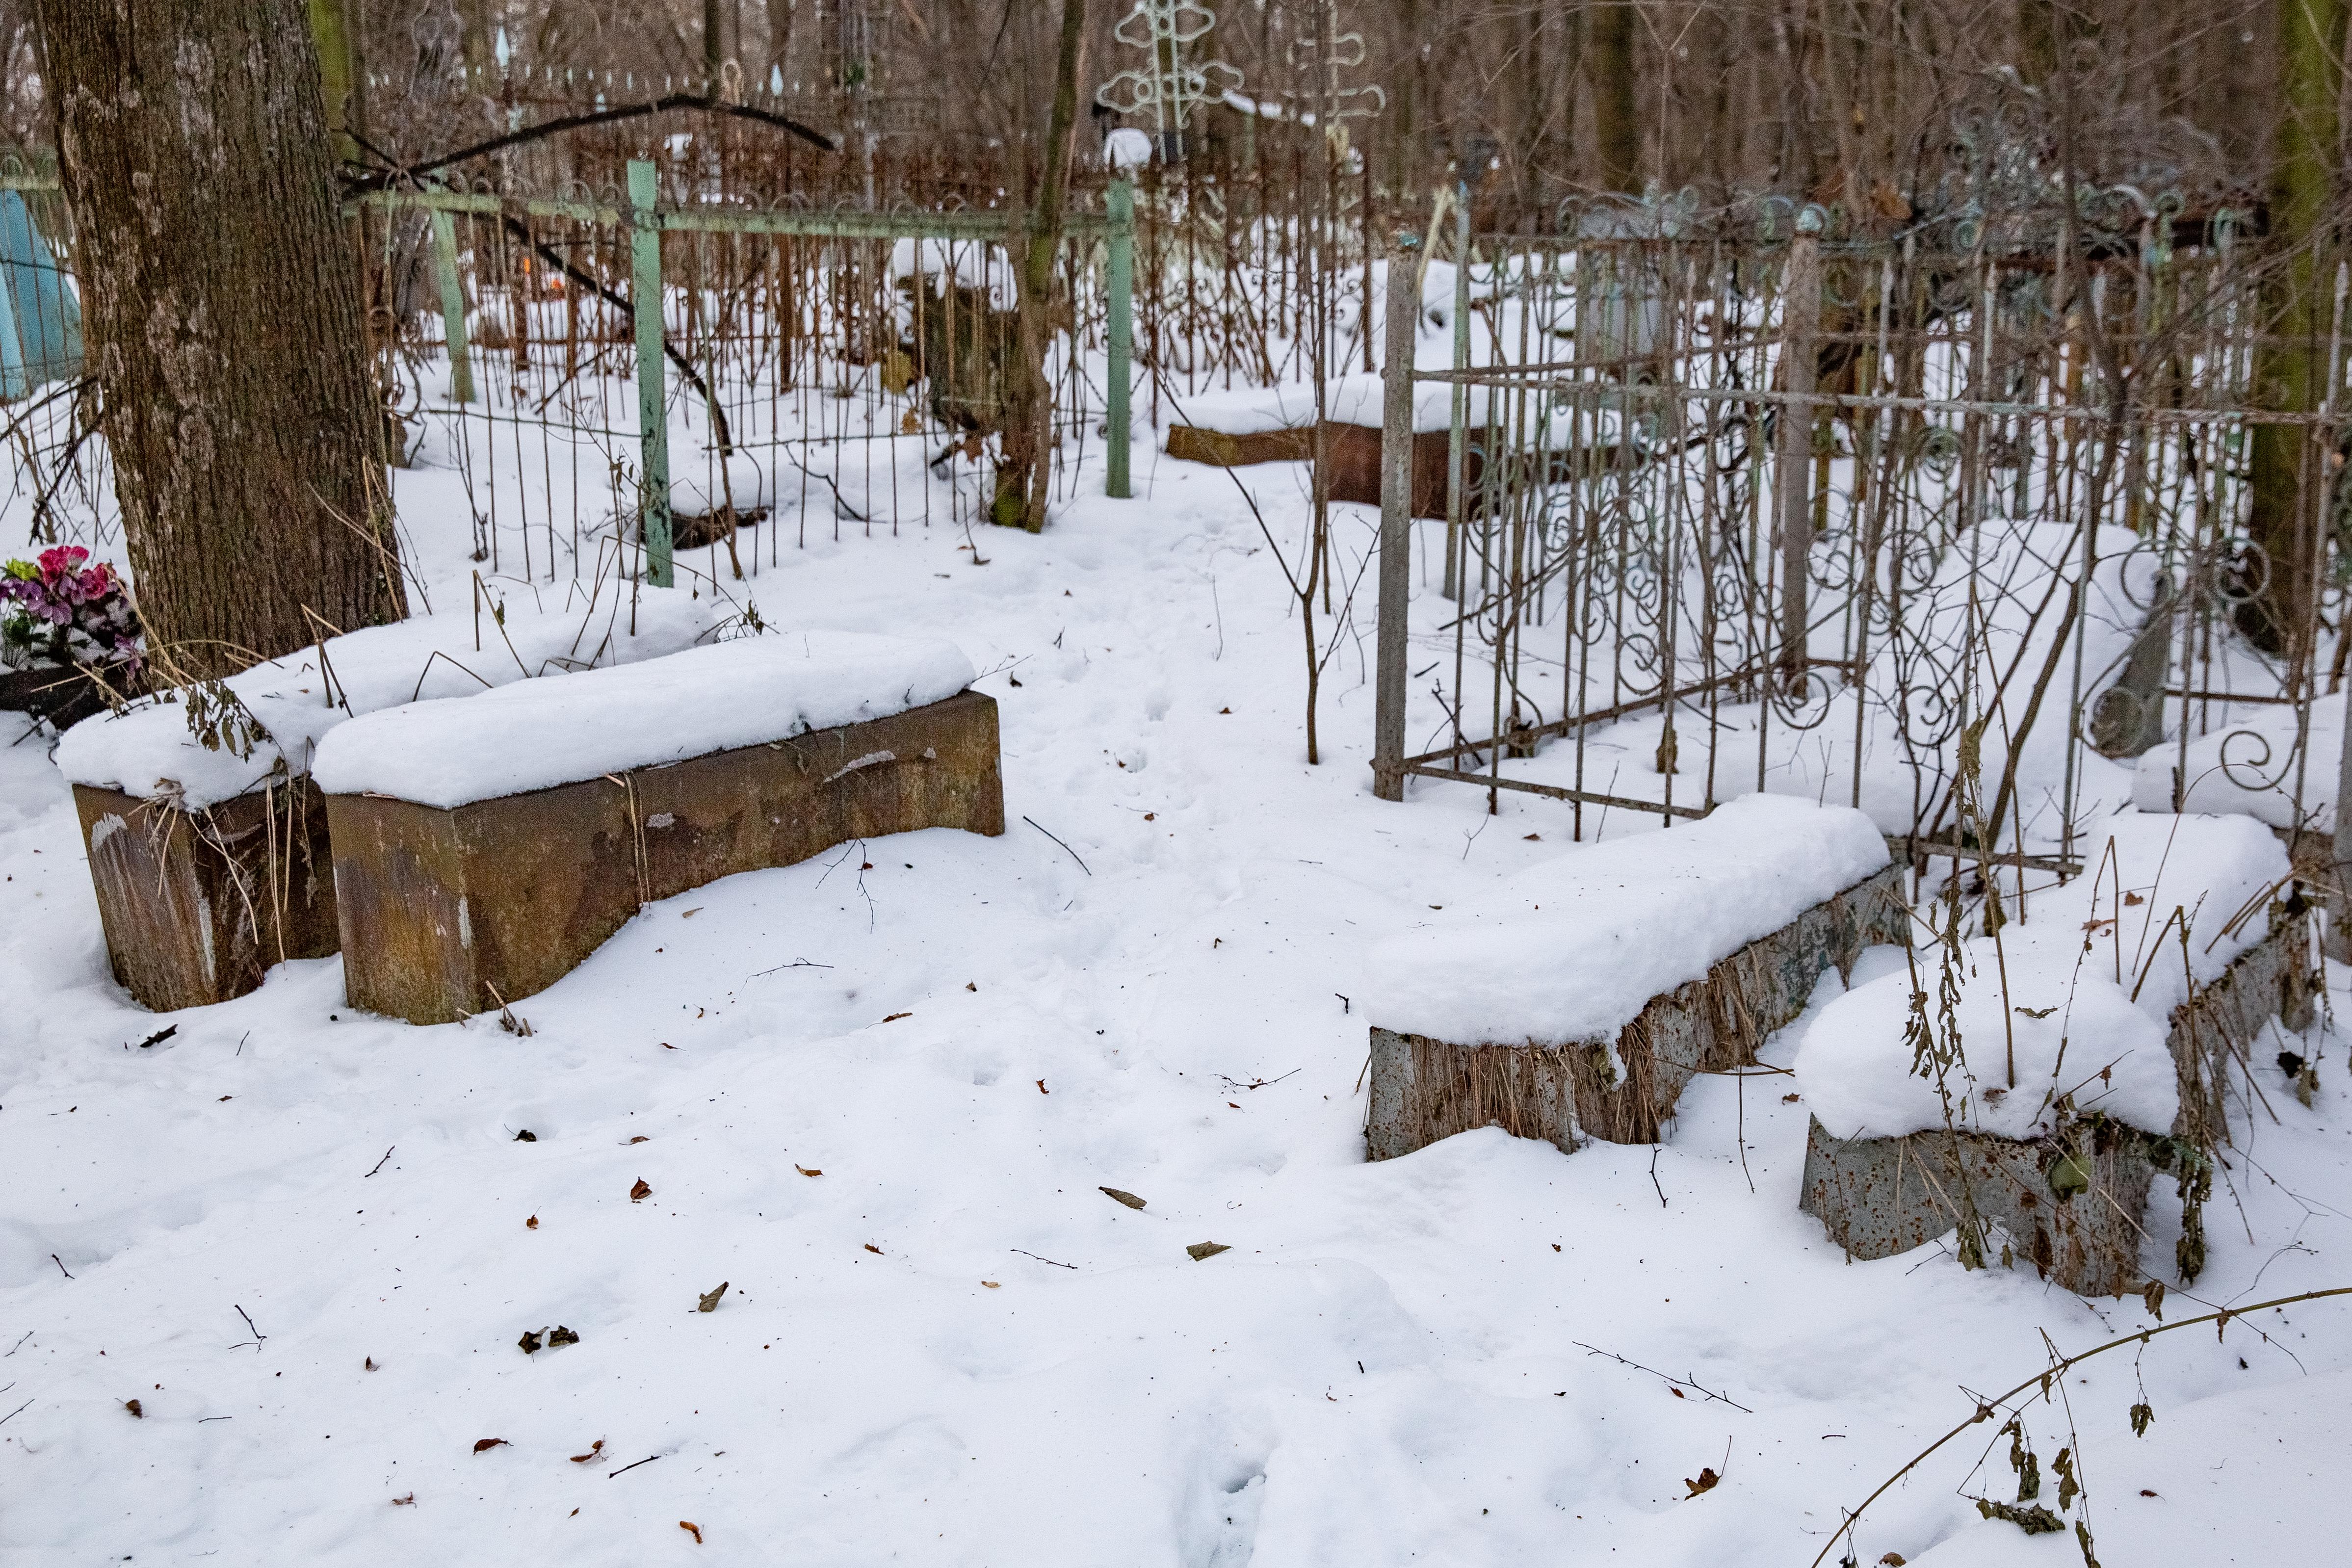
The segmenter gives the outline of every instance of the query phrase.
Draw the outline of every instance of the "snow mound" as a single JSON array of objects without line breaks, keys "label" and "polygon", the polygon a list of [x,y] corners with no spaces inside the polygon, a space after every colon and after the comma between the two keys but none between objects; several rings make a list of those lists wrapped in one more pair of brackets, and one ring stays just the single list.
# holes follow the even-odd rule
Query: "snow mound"
[{"label": "snow mound", "polygon": [[630,666],[590,671],[569,680],[508,687],[467,700],[419,702],[362,718],[339,728],[319,752],[313,776],[329,794],[375,794],[446,808],[782,740],[805,732],[896,714],[955,695],[976,677],[964,655],[949,642],[835,632],[804,632],[738,639]]},{"label": "snow mound", "polygon": [[1366,1000],[1368,1016],[1379,1026],[1460,1044],[1503,1043],[1550,1046],[1613,1039],[1654,996],[1705,976],[1717,963],[1887,866],[1885,841],[1862,812],[1757,794],[1731,801],[1697,823],[1581,847],[1518,874],[1489,895],[1373,948],[1368,969],[1376,979]]},{"label": "snow mound", "polygon": [[[2342,1548],[2343,1509],[2326,1502],[2352,1458],[2352,1373],[2338,1369],[2264,1387],[2231,1391],[2162,1410],[2144,1437],[2113,1430],[2087,1439],[2082,1473],[2096,1479],[2100,1507],[2094,1521],[2099,1555],[2106,1562],[2253,1565],[2321,1562]],[[2029,1536],[2011,1523],[1970,1518],[1958,1532],[1913,1562],[1923,1568],[2072,1568],[2084,1558],[2071,1531]]]},{"label": "snow mound", "polygon": [[2182,808],[2199,812],[2247,814],[2273,827],[2333,834],[2345,714],[2344,696],[2316,698],[2312,703],[2300,786],[2303,820],[2297,821],[2296,716],[2291,708],[2274,708],[2189,739],[2184,750],[2177,741],[2159,744],[2137,759],[2133,800],[2143,812],[2169,812],[2176,769],[2184,784]]},{"label": "snow mound", "polygon": [[[2126,815],[2106,820],[2085,844],[2086,873],[2061,888],[2037,892],[2000,937],[1965,941],[1954,1009],[1961,1058],[1938,1085],[1913,1071],[1915,1047],[1905,1036],[1914,1000],[1913,973],[1898,973],[1858,987],[1828,1005],[1807,1031],[1794,1065],[1807,1106],[1832,1137],[1890,1137],[1947,1126],[1963,1130],[2021,1140],[2054,1130],[2059,1098],[2156,1134],[2168,1133],[2179,1112],[2178,1069],[2168,1047],[2169,1016],[2197,985],[2208,984],[2267,932],[2263,897],[2290,875],[2287,855],[2270,832],[2249,817]],[[1944,1038],[1938,949],[1922,945],[1915,968],[1933,1027]]]},{"label": "snow mound", "polygon": [[65,733],[56,762],[69,781],[144,797],[174,795],[190,809],[211,805],[262,786],[278,771],[302,775],[326,735],[352,719],[421,699],[455,700],[543,675],[635,662],[679,651],[713,634],[719,619],[712,605],[683,590],[638,587],[635,599],[609,585],[597,598],[554,610],[508,605],[503,617],[461,611],[427,616],[326,639],[324,671],[316,647],[269,660],[227,678],[226,682],[268,735],[241,759],[227,749],[206,749],[190,731],[187,708],[175,693],[142,701],[123,712],[85,721]]}]

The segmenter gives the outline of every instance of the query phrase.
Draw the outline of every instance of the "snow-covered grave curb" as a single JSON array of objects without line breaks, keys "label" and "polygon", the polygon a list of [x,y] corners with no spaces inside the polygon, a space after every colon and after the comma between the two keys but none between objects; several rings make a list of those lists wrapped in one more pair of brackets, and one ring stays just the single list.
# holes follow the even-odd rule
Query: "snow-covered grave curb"
[{"label": "snow-covered grave curb", "polygon": [[[2106,821],[2086,844],[2084,875],[2033,896],[2022,921],[1960,943],[1956,999],[1947,1012],[1938,948],[1919,949],[1916,986],[1929,997],[1924,1025],[1940,1043],[1956,1028],[1960,1050],[1941,1082],[1915,1070],[1914,974],[1906,971],[1861,985],[1825,1007],[1808,1030],[1795,1068],[1811,1116],[1801,1205],[1854,1258],[1880,1258],[1926,1244],[1975,1218],[1982,1226],[1962,1247],[2031,1260],[2046,1279],[2086,1295],[2118,1294],[2141,1283],[2142,1215],[2154,1173],[2168,1169],[2193,1197],[2208,1151],[2228,1141],[2228,1073],[2245,1065],[2263,1026],[2275,1015],[2291,1031],[2307,1026],[2313,1003],[2310,921],[2276,837],[2252,818],[2126,815]],[[2193,1217],[2177,1259],[2183,1276],[2195,1275],[2202,1234]]]},{"label": "snow-covered grave curb", "polygon": [[1001,835],[1003,818],[995,702],[967,689],[975,673],[952,644],[844,633],[793,633],[745,638],[557,683],[503,689],[461,703],[416,703],[346,724],[320,748],[314,776],[327,801],[350,1003],[415,1023],[446,1022],[508,1005],[554,984],[647,904],[737,872],[793,864],[849,840],[936,826]]},{"label": "snow-covered grave curb", "polygon": [[350,633],[227,677],[217,689],[174,689],[75,726],[59,742],[56,761],[73,788],[114,975],[142,1004],[160,1011],[211,1004],[251,991],[272,963],[331,954],[339,945],[323,802],[308,776],[316,751],[329,734],[352,720],[419,699],[457,700],[541,676],[633,662],[677,652],[714,634],[720,619],[713,605],[685,592],[610,584],[560,605],[526,605],[519,594],[502,611],[447,612]]},{"label": "snow-covered grave curb", "polygon": [[1395,1158],[1456,1132],[1491,1125],[1571,1151],[1582,1135],[1624,1143],[1657,1141],[1691,1076],[1751,1062],[1760,1040],[1801,1013],[1822,971],[1846,972],[1865,945],[1906,941],[1907,917],[1884,838],[1861,812],[1759,794],[1730,802],[1697,823],[1578,849],[1523,873],[1476,903],[1380,945],[1370,956],[1370,1091],[1365,1134],[1371,1159]]}]

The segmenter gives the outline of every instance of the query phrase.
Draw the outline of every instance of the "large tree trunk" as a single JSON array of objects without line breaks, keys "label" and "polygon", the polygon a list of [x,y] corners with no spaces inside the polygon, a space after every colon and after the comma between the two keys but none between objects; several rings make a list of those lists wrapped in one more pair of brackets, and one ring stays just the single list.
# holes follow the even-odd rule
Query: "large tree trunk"
[{"label": "large tree trunk", "polygon": [[1640,168],[1641,131],[1638,117],[1634,10],[1631,4],[1614,4],[1589,12],[1590,41],[1585,59],[1594,96],[1595,134],[1601,182],[1609,190],[1637,194],[1641,191]]},{"label": "large tree trunk", "polygon": [[[2256,349],[2253,390],[2261,406],[2286,413],[2315,410],[2328,378],[2321,348],[2328,331],[2324,269],[2318,255],[2332,206],[2334,164],[2338,150],[2338,66],[2345,37],[2346,0],[2280,0],[2280,104],[2270,196],[2270,231],[2274,255],[2263,292],[2266,334]],[[2320,482],[2319,447],[2308,426],[2263,425],[2252,431],[2248,531],[2266,559],[2267,573],[2259,592],[2242,605],[2236,617],[2241,629],[2260,647],[2275,653],[2294,652],[2309,635],[2316,546],[2310,487]]]},{"label": "large tree trunk", "polygon": [[151,640],[195,673],[218,673],[310,643],[321,620],[340,631],[401,618],[406,606],[390,517],[382,423],[365,351],[353,258],[344,242],[320,94],[320,67],[300,0],[36,0],[57,123],[63,189],[78,237],[76,265],[138,595]]},{"label": "large tree trunk", "polygon": [[1052,392],[1044,372],[1055,263],[1062,239],[1071,142],[1076,117],[1076,82],[1085,23],[1086,0],[1063,0],[1055,93],[1044,153],[1044,167],[1018,275],[1017,321],[1018,352],[1004,395],[1005,422],[1001,437],[1003,458],[990,515],[994,521],[1039,532],[1045,524],[1052,445]]}]

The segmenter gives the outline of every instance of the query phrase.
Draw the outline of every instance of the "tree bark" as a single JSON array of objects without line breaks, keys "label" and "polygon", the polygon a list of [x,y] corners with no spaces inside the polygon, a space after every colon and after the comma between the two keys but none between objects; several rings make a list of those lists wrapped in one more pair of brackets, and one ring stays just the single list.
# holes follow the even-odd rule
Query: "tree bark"
[{"label": "tree bark", "polygon": [[1042,173],[1018,277],[1017,354],[1005,395],[1006,420],[1001,437],[1004,458],[990,514],[994,521],[1038,531],[1044,527],[1052,445],[1052,393],[1043,372],[1055,261],[1061,244],[1072,139],[1076,117],[1076,81],[1085,27],[1086,0],[1062,0],[1059,53]]},{"label": "tree bark", "polygon": [[218,674],[294,650],[320,636],[313,616],[340,631],[402,618],[406,604],[390,520],[381,416],[367,358],[354,267],[342,233],[320,86],[320,68],[301,0],[36,0],[57,124],[63,193],[75,223],[77,278],[104,407],[131,564],[151,644],[195,674]]},{"label": "tree bark", "polygon": [[[2319,258],[2334,194],[2333,172],[2338,140],[2337,68],[2345,38],[2346,0],[2280,0],[2280,103],[2270,198],[2270,235],[2274,256],[2263,291],[2266,331],[2255,353],[2253,392],[2260,406],[2286,413],[2315,411],[2328,377],[2320,346],[2327,330],[2324,279],[2331,275]],[[2235,617],[2242,631],[2268,652],[2290,652],[2309,631],[2311,580],[2317,564],[2305,484],[2315,481],[2317,447],[2308,426],[2264,425],[2252,429],[2248,532],[2267,559],[2267,573],[2257,592],[2242,605]]]},{"label": "tree bark", "polygon": [[1611,191],[1639,194],[1640,132],[1635,62],[1635,14],[1629,0],[1589,12],[1591,31],[1587,64],[1594,96],[1595,134],[1602,184]]}]

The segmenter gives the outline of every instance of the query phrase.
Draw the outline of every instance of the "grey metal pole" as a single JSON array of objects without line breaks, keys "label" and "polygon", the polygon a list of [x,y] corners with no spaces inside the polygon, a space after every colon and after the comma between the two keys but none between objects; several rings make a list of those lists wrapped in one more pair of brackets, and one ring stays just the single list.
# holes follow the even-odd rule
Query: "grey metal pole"
[{"label": "grey metal pole", "polygon": [[1412,534],[1414,423],[1413,374],[1419,310],[1416,247],[1412,236],[1399,236],[1390,249],[1383,366],[1383,422],[1381,449],[1381,510],[1376,659],[1374,794],[1380,800],[1402,800],[1408,646],[1408,604]]},{"label": "grey metal pole", "polygon": [[1106,196],[1108,219],[1107,331],[1108,344],[1107,429],[1107,494],[1113,499],[1129,499],[1130,485],[1133,243],[1133,184],[1122,177],[1110,184]]},{"label": "grey metal pole", "polygon": [[633,272],[632,295],[641,436],[641,486],[640,534],[646,554],[647,581],[657,586],[673,586],[671,499],[666,398],[660,237],[655,208],[657,194],[657,172],[651,162],[633,159],[628,165]]},{"label": "grey metal pole", "polygon": [[1777,520],[1782,577],[1781,658],[1784,680],[1791,689],[1801,687],[1808,673],[1809,563],[1811,527],[1810,485],[1816,410],[1805,399],[1816,393],[1818,363],[1813,341],[1818,331],[1821,300],[1817,233],[1821,221],[1810,208],[1803,216],[1813,220],[1811,232],[1801,225],[1792,239],[1784,281],[1782,366],[1789,402],[1782,406],[1778,438]]}]

